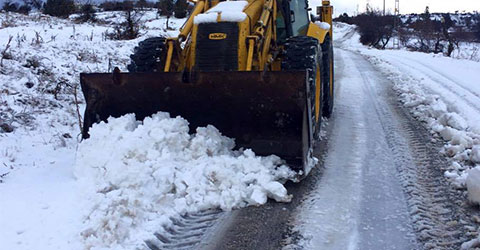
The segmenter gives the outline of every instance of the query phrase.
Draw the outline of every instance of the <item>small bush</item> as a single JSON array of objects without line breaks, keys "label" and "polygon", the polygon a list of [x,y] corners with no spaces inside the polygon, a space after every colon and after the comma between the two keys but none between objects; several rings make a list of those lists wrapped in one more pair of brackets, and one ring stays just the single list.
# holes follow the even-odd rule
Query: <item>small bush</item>
[{"label": "small bush", "polygon": [[338,17],[334,19],[334,21],[339,22],[347,23],[348,24],[353,24],[354,22],[353,23],[353,18],[348,15],[347,13],[344,13]]},{"label": "small bush", "polygon": [[186,0],[178,0],[175,2],[174,9],[174,16],[177,18],[184,18],[187,16],[187,12],[188,4]]},{"label": "small bush", "polygon": [[75,4],[73,0],[47,0],[43,7],[43,13],[48,15],[65,18],[74,13],[75,11]]},{"label": "small bush", "polygon": [[81,22],[86,22],[90,21],[92,22],[96,21],[96,17],[95,15],[96,11],[93,5],[91,4],[86,4],[82,6],[80,10],[80,15],[78,19],[77,20]]},{"label": "small bush", "polygon": [[475,17],[476,22],[474,26],[474,30],[473,28],[477,41],[480,41],[480,14],[477,14]]},{"label": "small bush", "polygon": [[372,46],[378,48],[384,49],[392,37],[393,36],[395,17],[391,15],[382,16],[379,11],[371,11],[360,15],[353,18],[353,23],[357,25],[359,30],[360,36],[360,42],[365,45]]},{"label": "small bush", "polygon": [[23,14],[28,15],[29,13],[32,9],[29,5],[22,5],[18,8],[17,12]]},{"label": "small bush", "polygon": [[106,1],[106,2],[101,3],[99,7],[103,9],[105,11],[123,11],[132,10],[134,5],[132,1],[128,1],[116,2]]},{"label": "small bush", "polygon": [[10,12],[16,12],[17,8],[17,5],[14,3],[7,1],[8,2],[4,2],[2,9],[3,11]]},{"label": "small bush", "polygon": [[172,16],[174,11],[174,5],[173,0],[160,0],[159,5],[159,9],[158,11],[161,16],[165,16],[168,18]]},{"label": "small bush", "polygon": [[142,10],[146,8],[153,8],[155,7],[155,3],[151,2],[149,2],[146,0],[138,0],[140,1],[136,2],[135,7],[137,7],[141,9]]},{"label": "small bush", "polygon": [[138,11],[134,11],[133,9],[131,10],[126,10],[124,13],[126,21],[116,25],[113,32],[109,33],[107,33],[107,37],[113,40],[130,40],[139,37],[140,33],[140,26],[142,14],[141,16]]},{"label": "small bush", "polygon": [[25,4],[21,5],[16,3],[14,3],[7,1],[7,3],[6,1],[2,7],[2,10],[8,12],[14,12],[23,14],[27,14],[31,11],[31,7],[30,6]]},{"label": "small bush", "polygon": [[40,10],[42,8],[43,4],[44,1],[42,0],[23,0],[26,6],[31,6],[32,8]]}]

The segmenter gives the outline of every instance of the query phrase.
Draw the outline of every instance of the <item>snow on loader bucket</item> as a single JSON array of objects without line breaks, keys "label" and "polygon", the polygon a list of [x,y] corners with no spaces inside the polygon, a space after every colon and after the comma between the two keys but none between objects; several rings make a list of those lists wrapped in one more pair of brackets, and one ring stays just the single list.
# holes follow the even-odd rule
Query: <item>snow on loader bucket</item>
[{"label": "snow on loader bucket", "polygon": [[271,72],[198,72],[194,80],[184,82],[182,73],[175,72],[167,73],[116,73],[81,73],[81,87],[87,103],[84,117],[83,138],[89,138],[88,131],[92,124],[102,121],[106,121],[109,116],[117,117],[130,113],[135,113],[137,119],[141,120],[159,111],[169,112],[172,117],[181,116],[190,122],[190,132],[201,126],[214,125],[222,134],[235,139],[236,148],[250,148],[258,155],[276,155],[284,159],[291,168],[298,171],[304,170],[311,152],[311,123],[307,117],[311,117],[310,102],[306,93],[310,93],[305,71]]}]

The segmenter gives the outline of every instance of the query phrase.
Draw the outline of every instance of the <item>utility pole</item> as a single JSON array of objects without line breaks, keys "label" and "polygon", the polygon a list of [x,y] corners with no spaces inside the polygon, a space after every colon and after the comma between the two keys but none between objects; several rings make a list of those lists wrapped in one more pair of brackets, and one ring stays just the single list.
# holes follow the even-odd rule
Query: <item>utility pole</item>
[{"label": "utility pole", "polygon": [[383,0],[383,16],[387,15],[386,14],[386,5],[385,1],[387,0]]},{"label": "utility pole", "polygon": [[394,38],[394,48],[399,49],[400,46],[399,41],[400,32],[399,32],[401,24],[400,10],[399,9],[400,7],[399,0],[395,0],[394,19],[394,31],[395,35]]},{"label": "utility pole", "polygon": [[399,17],[400,13],[399,10],[400,12],[400,7],[399,0],[395,0],[395,15],[398,15]]}]

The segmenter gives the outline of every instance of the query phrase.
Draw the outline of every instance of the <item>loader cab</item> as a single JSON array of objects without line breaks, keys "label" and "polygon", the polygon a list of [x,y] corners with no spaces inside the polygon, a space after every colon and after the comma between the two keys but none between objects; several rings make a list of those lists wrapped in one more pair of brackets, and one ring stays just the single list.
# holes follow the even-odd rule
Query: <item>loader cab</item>
[{"label": "loader cab", "polygon": [[308,2],[305,0],[277,0],[278,9],[276,22],[277,30],[277,39],[280,44],[284,43],[288,37],[297,36],[302,36],[307,34],[308,24],[309,26]]}]

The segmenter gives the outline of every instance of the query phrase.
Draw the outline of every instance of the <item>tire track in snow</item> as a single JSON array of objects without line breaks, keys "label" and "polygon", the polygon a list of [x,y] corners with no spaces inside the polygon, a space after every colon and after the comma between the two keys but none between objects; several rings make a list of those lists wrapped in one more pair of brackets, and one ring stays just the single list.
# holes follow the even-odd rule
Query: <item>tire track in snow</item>
[{"label": "tire track in snow", "polygon": [[[400,174],[409,204],[410,215],[413,221],[418,240],[422,243],[424,249],[459,249],[461,244],[468,239],[467,235],[469,234],[468,225],[472,223],[469,214],[464,205],[465,201],[464,195],[460,195],[448,185],[443,173],[447,169],[448,163],[443,157],[439,157],[439,151],[442,145],[431,143],[429,132],[424,128],[405,111],[397,100],[393,100],[396,95],[392,89],[388,87],[389,96],[391,96],[390,106],[386,103],[382,105],[377,105],[377,110],[381,118],[385,131],[397,131],[393,133],[387,133],[387,141],[395,156],[395,163]],[[394,117],[400,117],[403,122],[399,124]],[[357,55],[357,61],[365,60]],[[360,68],[368,64],[357,64]],[[392,102],[397,104],[392,107]],[[373,90],[368,92],[372,94]],[[365,75],[364,71],[360,71]]]},{"label": "tire track in snow", "polygon": [[[309,193],[308,197],[297,210],[298,214],[292,223],[301,236],[299,240],[285,247],[286,249],[418,249],[409,218],[407,204],[399,178],[396,174],[396,167],[392,164],[393,156],[385,138],[386,134],[391,133],[381,122],[383,113],[379,108],[384,106],[377,104],[376,95],[368,84],[376,81],[362,74],[363,68],[355,64],[354,55],[347,51],[337,50],[338,61],[345,64],[344,70],[335,70],[339,75],[337,82],[338,87],[336,109],[331,121],[332,127],[329,136],[329,146],[324,163],[325,171],[316,188]],[[377,74],[370,68],[368,74]],[[363,57],[360,63],[366,64]]]},{"label": "tire track in snow", "polygon": [[208,233],[208,232],[221,218],[225,213],[220,210],[207,210],[202,212],[180,216],[179,218],[171,218],[172,225],[164,225],[159,231],[154,234],[155,238],[150,239],[145,241],[146,246],[151,250],[170,249],[180,250],[185,249],[196,249]]}]

